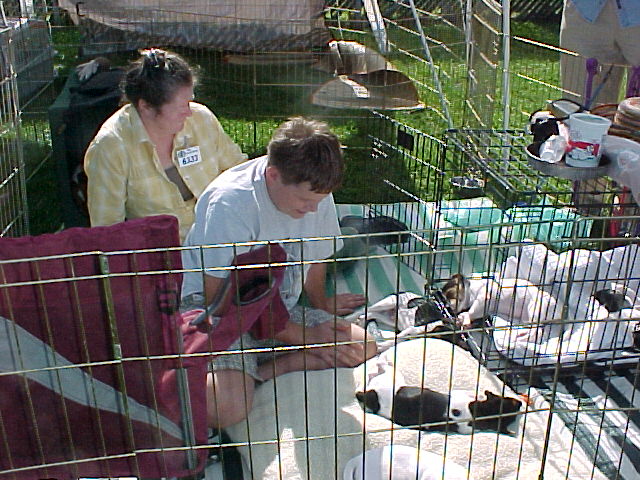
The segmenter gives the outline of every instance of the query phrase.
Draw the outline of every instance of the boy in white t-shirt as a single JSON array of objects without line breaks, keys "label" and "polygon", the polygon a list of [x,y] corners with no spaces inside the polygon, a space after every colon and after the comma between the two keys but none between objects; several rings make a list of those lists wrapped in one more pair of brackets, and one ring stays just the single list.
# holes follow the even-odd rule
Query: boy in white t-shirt
[{"label": "boy in white t-shirt", "polygon": [[[313,263],[329,257],[342,246],[339,239],[317,239],[341,235],[332,194],[342,181],[344,164],[339,141],[326,124],[298,117],[283,123],[275,132],[268,146],[268,155],[254,159],[228,170],[214,180],[203,193],[196,204],[196,220],[185,241],[185,246],[232,244],[243,242],[294,239],[281,244],[291,265],[286,268],[280,294],[290,318],[285,327],[268,340],[257,340],[247,333],[229,349],[246,349],[277,345],[305,345],[330,343],[335,345],[322,348],[299,349],[273,357],[273,353],[220,355],[214,359],[212,371],[208,377],[208,420],[211,427],[223,428],[244,419],[250,410],[256,381],[264,381],[281,374],[293,371],[356,366],[376,353],[375,341],[364,343],[365,331],[359,327],[336,317],[350,313],[366,302],[364,296],[356,294],[341,294],[327,298],[325,291],[326,263]],[[182,308],[201,307],[212,301],[225,283],[228,270],[214,268],[230,266],[234,257],[249,250],[248,246],[235,245],[226,247],[188,249],[183,252],[183,261],[186,271],[182,291]],[[314,308],[304,308],[297,303],[303,289]],[[348,343],[335,346],[336,341]]]}]

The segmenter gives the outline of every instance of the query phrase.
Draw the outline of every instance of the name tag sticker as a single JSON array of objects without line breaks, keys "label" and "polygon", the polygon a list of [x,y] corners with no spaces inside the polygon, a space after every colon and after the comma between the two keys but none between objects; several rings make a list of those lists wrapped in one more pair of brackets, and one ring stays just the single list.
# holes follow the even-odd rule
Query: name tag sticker
[{"label": "name tag sticker", "polygon": [[200,150],[199,146],[190,147],[176,151],[179,167],[183,167],[196,164],[202,161],[201,157]]}]

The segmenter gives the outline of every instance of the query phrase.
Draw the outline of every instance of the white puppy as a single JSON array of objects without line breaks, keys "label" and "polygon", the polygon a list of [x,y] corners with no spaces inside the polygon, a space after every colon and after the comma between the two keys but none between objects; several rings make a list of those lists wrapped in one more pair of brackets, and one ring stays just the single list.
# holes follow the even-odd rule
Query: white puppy
[{"label": "white puppy", "polygon": [[556,301],[554,297],[530,282],[522,279],[503,279],[499,283],[490,279],[470,280],[459,274],[454,274],[442,290],[462,325],[467,326],[474,320],[481,319],[488,315],[498,315],[514,324],[529,325],[534,327],[542,323],[548,323],[560,317],[561,307]]}]

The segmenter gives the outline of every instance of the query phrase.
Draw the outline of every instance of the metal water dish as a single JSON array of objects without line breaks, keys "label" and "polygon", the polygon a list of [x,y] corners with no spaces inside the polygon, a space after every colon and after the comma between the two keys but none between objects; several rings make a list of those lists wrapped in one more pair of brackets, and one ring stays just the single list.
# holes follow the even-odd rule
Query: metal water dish
[{"label": "metal water dish", "polygon": [[455,176],[449,179],[456,195],[462,198],[471,198],[484,195],[485,180],[469,176]]}]

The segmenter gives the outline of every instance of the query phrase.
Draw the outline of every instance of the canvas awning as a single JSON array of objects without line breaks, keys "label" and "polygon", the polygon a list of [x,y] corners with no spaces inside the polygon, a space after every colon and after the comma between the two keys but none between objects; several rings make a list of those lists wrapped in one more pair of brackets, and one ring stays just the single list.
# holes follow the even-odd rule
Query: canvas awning
[{"label": "canvas awning", "polygon": [[59,0],[60,6],[68,11],[75,22],[83,26],[85,35],[95,44],[107,39],[111,41],[119,31],[122,35],[122,42],[144,46],[152,44],[211,48],[239,52],[266,51],[304,51],[316,46],[323,46],[331,39],[323,21],[324,0],[275,0],[259,2],[255,0],[191,0],[187,2],[180,0],[86,0],[79,2],[68,0]]}]

